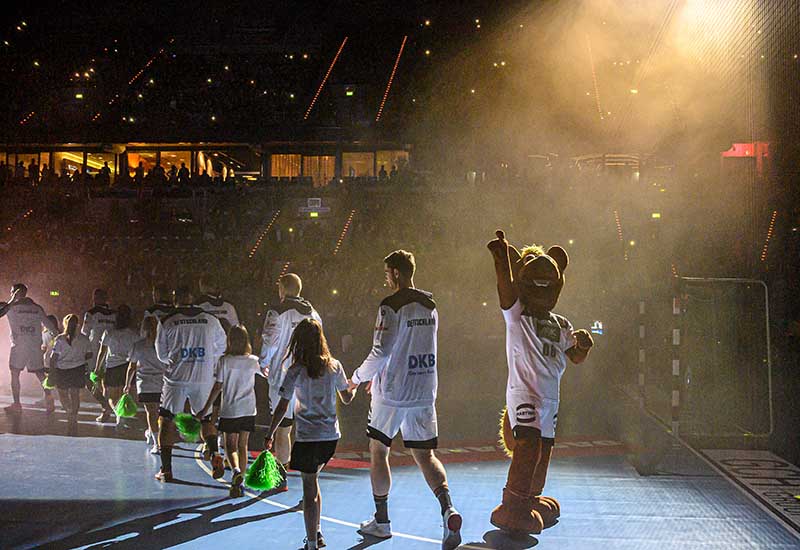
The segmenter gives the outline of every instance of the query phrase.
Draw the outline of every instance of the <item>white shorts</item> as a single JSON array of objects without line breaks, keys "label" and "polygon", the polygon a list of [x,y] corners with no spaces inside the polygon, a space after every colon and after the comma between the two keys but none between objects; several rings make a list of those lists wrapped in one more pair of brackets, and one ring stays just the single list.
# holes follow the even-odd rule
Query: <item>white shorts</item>
[{"label": "white shorts", "polygon": [[508,392],[506,397],[508,414],[512,430],[518,427],[526,427],[538,429],[544,438],[554,438],[559,402],[555,400],[544,399],[533,395],[512,393]]},{"label": "white shorts", "polygon": [[27,348],[20,346],[15,346],[11,348],[9,358],[9,368],[12,370],[24,370],[26,367],[29,372],[40,371],[44,369],[43,353],[40,348],[34,347]]},{"label": "white shorts", "polygon": [[204,407],[214,385],[214,379],[207,382],[183,382],[177,383],[164,380],[164,384],[161,391],[162,395],[160,408],[165,411],[174,415],[184,412],[184,404],[188,398],[192,413],[198,413]]},{"label": "white shorts", "polygon": [[396,407],[372,402],[370,410],[367,431],[368,437],[378,440],[388,447],[392,446],[390,442],[400,431],[406,448],[436,449],[438,444],[438,427],[436,410],[434,405],[415,407]]}]

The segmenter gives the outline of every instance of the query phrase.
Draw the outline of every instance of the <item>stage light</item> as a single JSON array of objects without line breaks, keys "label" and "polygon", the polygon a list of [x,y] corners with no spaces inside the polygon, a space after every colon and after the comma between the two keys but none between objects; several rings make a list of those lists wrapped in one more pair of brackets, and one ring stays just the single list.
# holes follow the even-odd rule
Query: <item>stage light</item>
[{"label": "stage light", "polygon": [[660,219],[661,217],[661,213],[657,212],[653,212],[651,215],[651,219]]},{"label": "stage light", "polygon": [[476,90],[475,89],[471,89],[470,92],[471,94],[475,94],[476,92]]},{"label": "stage light", "polygon": [[35,61],[34,60],[33,64],[35,67],[39,67],[40,65],[38,61],[39,60]]},{"label": "stage light", "polygon": [[149,79],[149,85],[153,85],[155,84],[154,79],[150,78],[152,79]]},{"label": "stage light", "polygon": [[26,21],[22,21],[21,24],[24,27],[28,26],[27,25]]},{"label": "stage light", "polygon": [[426,19],[424,23],[425,26],[430,26],[431,23],[430,20]]},{"label": "stage light", "polygon": [[347,90],[346,91],[346,96],[349,97],[353,96],[354,95],[354,91],[349,89]]},{"label": "stage light", "polygon": [[309,54],[305,53],[303,55],[303,59],[307,59],[309,58]]},{"label": "stage light", "polygon": [[295,95],[294,93],[290,93],[289,96],[290,99],[294,99]]},{"label": "stage light", "polygon": [[211,117],[211,121],[216,121],[216,118],[213,114]]},{"label": "stage light", "polygon": [[431,54],[431,51],[428,49],[425,50],[425,55],[428,56]]},{"label": "stage light", "polygon": [[5,40],[3,42],[5,46],[10,46],[10,45],[9,41]]},{"label": "stage light", "polygon": [[338,291],[337,289],[333,289],[332,292],[333,295],[338,295]]},{"label": "stage light", "polygon": [[207,78],[207,83],[211,84],[212,83],[212,79],[211,78]]},{"label": "stage light", "polygon": [[574,239],[569,239],[568,242],[569,245],[573,245],[574,243]]},{"label": "stage light", "polygon": [[630,89],[630,93],[633,94],[637,94],[639,93],[638,89]]},{"label": "stage light", "polygon": [[482,305],[483,307],[487,307],[488,303],[486,302],[482,302]]},{"label": "stage light", "polygon": [[319,217],[319,213],[317,212],[309,212],[310,218],[317,218]]},{"label": "stage light", "polygon": [[229,71],[230,70],[228,65],[225,65],[224,68],[225,71]]},{"label": "stage light", "polygon": [[478,24],[480,23],[480,19],[475,19],[475,23]]},{"label": "stage light", "polygon": [[294,229],[290,227],[288,230],[289,233],[293,233]]},{"label": "stage light", "polygon": [[633,240],[632,240],[628,242],[630,246],[635,246],[636,244],[637,243]]},{"label": "stage light", "polygon": [[505,61],[501,61],[500,64],[500,65],[504,67],[505,65],[506,67],[506,63]]},{"label": "stage light", "polygon": [[76,93],[75,95],[75,99],[82,100],[84,97],[85,96],[81,93]]}]

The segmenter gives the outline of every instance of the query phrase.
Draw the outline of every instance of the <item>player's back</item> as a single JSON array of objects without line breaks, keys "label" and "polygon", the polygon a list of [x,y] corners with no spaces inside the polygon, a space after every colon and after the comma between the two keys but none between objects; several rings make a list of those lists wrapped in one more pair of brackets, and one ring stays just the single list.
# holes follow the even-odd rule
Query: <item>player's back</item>
[{"label": "player's back", "polygon": [[312,318],[322,324],[319,314],[307,300],[299,297],[287,297],[281,302],[271,307],[266,316],[262,338],[265,347],[270,348],[271,357],[269,362],[270,372],[269,379],[271,383],[278,383],[277,377],[280,372],[280,367],[287,352],[293,331],[302,320]]},{"label": "player's back", "polygon": [[37,304],[29,297],[26,297],[21,299],[9,308],[7,315],[11,334],[11,343],[12,347],[18,346],[35,347],[41,346],[41,327],[45,314],[43,308]]},{"label": "player's back", "polygon": [[159,359],[168,365],[166,376],[171,382],[206,382],[213,378],[213,370],[219,357],[225,352],[226,338],[225,332],[217,318],[197,307],[178,307],[159,323],[156,344],[156,349]]},{"label": "player's back", "polygon": [[239,324],[238,316],[235,307],[229,302],[225,300],[220,296],[204,295],[197,302],[197,306],[206,312],[211,314],[220,319],[226,331],[231,327]]},{"label": "player's back", "polygon": [[381,315],[386,321],[388,330],[392,330],[394,334],[389,361],[385,369],[377,376],[377,387],[373,386],[373,392],[377,391],[377,397],[387,404],[398,406],[422,406],[434,403],[438,384],[437,367],[438,360],[437,349],[438,315],[435,303],[430,293],[415,288],[405,288],[386,298],[381,304]]},{"label": "player's back", "polygon": [[115,327],[117,314],[115,310],[106,305],[97,305],[89,309],[85,314],[81,333],[88,337],[93,346],[99,347],[100,339],[105,331]]}]

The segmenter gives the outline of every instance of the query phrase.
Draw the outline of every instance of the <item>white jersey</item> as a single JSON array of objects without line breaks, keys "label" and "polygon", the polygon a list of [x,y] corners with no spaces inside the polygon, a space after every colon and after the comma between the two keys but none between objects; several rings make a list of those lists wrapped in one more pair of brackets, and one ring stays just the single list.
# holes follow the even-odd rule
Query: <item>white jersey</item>
[{"label": "white jersey", "polygon": [[161,321],[165,316],[169,314],[174,310],[174,306],[171,304],[161,303],[157,303],[144,310],[140,332],[141,336],[144,337],[144,321],[153,316],[157,321]]},{"label": "white jersey", "polygon": [[76,333],[71,343],[67,341],[67,336],[62,334],[56,337],[52,354],[56,357],[56,363],[55,365],[57,369],[69,369],[87,365],[87,354],[91,355],[93,351],[89,340],[86,336]]},{"label": "white jersey", "polygon": [[159,360],[157,356],[154,344],[145,339],[140,339],[134,343],[128,356],[128,361],[136,363],[137,367],[136,373],[137,393],[161,393],[163,384],[163,378],[167,365]]},{"label": "white jersey", "polygon": [[289,368],[279,392],[281,398],[289,400],[296,398],[294,413],[296,435],[295,440],[300,442],[315,441],[327,441],[338,440],[341,435],[336,409],[337,397],[337,391],[345,391],[349,385],[340,361],[333,360],[332,368],[326,371],[320,378],[312,379],[308,376],[306,367],[296,364]]},{"label": "white jersey", "polygon": [[437,369],[438,360],[437,349],[438,314],[431,294],[414,288],[405,288],[384,299],[380,306],[375,329],[372,350],[359,368],[353,373],[352,380],[357,383],[372,381],[372,402],[398,407],[417,407],[435,404],[438,380]]},{"label": "white jersey", "polygon": [[322,324],[320,316],[309,302],[299,297],[286,297],[282,302],[267,311],[262,332],[262,349],[260,358],[261,364],[269,369],[268,380],[272,392],[272,388],[278,389],[282,381],[288,366],[284,361],[294,328],[303,320],[311,318]]},{"label": "white jersey", "polygon": [[48,328],[42,332],[42,345],[44,364],[49,368],[50,359],[52,355],[53,348],[55,343],[55,340],[58,335],[56,332],[51,330]]},{"label": "white jersey", "polygon": [[509,372],[508,377],[507,394],[535,396],[541,399],[558,402],[560,381],[567,365],[566,351],[576,345],[572,331],[573,327],[566,318],[551,313],[548,319],[538,319],[526,312],[518,299],[511,308],[503,311],[506,327],[506,349]]},{"label": "white jersey", "polygon": [[219,360],[216,370],[216,381],[222,384],[222,393],[221,406],[219,414],[220,418],[236,418],[256,415],[255,375],[261,375],[258,357],[251,355],[243,355],[239,356],[226,354]]},{"label": "white jersey", "polygon": [[239,325],[239,319],[235,308],[231,303],[224,300],[219,296],[205,295],[198,300],[196,305],[204,311],[213,315],[219,319],[227,332],[231,327]]},{"label": "white jersey", "polygon": [[175,383],[213,383],[214,369],[218,360],[223,354],[226,348],[226,334],[218,319],[195,306],[175,308],[174,312],[166,317],[159,323],[156,342],[156,349],[159,360],[167,364],[165,381]]},{"label": "white jersey", "polygon": [[109,329],[104,332],[101,338],[101,346],[106,346],[108,350],[105,367],[112,368],[127,365],[129,355],[134,344],[141,337],[136,330],[129,328],[123,329]]},{"label": "white jersey", "polygon": [[99,350],[101,337],[106,330],[115,328],[116,322],[116,311],[112,309],[107,305],[99,305],[95,306],[85,313],[81,333],[89,338],[95,352]]},{"label": "white jersey", "polygon": [[8,307],[6,315],[9,323],[12,348],[18,347],[27,350],[41,350],[42,327],[50,324],[42,307],[35,303],[32,299],[25,297]]}]

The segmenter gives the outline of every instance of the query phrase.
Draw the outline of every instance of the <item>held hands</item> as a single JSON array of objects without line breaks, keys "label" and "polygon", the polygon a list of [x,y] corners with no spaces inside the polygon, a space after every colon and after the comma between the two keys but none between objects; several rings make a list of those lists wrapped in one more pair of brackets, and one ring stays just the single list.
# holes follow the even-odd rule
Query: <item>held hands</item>
[{"label": "held hands", "polygon": [[594,343],[593,339],[588,331],[584,329],[580,329],[572,333],[575,338],[576,342],[576,346],[583,351],[587,351],[593,347]]},{"label": "held hands", "polygon": [[505,233],[501,230],[496,230],[496,239],[490,241],[487,245],[495,260],[500,262],[508,260],[508,243],[505,238]]}]

